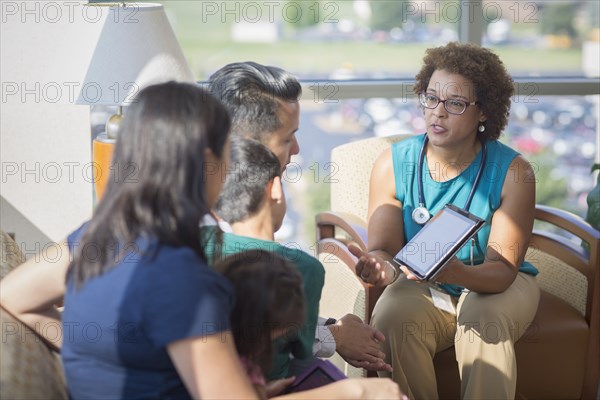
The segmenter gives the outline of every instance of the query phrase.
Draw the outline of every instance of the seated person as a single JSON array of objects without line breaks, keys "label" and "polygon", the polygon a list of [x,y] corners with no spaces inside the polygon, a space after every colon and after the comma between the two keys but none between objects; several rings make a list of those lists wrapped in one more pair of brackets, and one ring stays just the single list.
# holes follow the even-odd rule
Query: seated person
[{"label": "seated person", "polygon": [[231,144],[231,163],[223,187],[223,191],[214,209],[221,218],[231,225],[233,233],[222,232],[215,226],[203,226],[202,234],[209,263],[215,263],[226,256],[256,249],[262,249],[279,255],[292,263],[302,276],[303,282],[303,291],[306,303],[306,318],[296,335],[287,336],[278,341],[271,370],[268,375],[268,379],[279,379],[287,377],[290,364],[290,355],[299,359],[311,359],[321,291],[324,283],[324,269],[320,262],[301,250],[285,247],[274,241],[274,234],[281,224],[285,213],[285,200],[280,178],[281,172],[280,164],[272,152],[254,140],[235,138]]},{"label": "seated person", "polygon": [[[532,166],[518,153],[498,140],[507,123],[514,86],[512,79],[499,57],[489,50],[475,45],[450,43],[444,46],[428,49],[414,87],[424,113],[426,132],[396,143],[380,155],[372,169],[368,213],[368,253],[355,246],[349,247],[357,259],[356,272],[365,282],[386,288],[374,307],[372,323],[387,334],[389,341],[381,346],[395,367],[391,376],[412,399],[438,399],[433,359],[437,353],[454,346],[461,379],[461,397],[465,399],[515,399],[517,371],[514,345],[536,316],[540,292],[535,276],[539,271],[524,259],[533,228],[535,205],[535,176]],[[452,203],[484,219],[486,224],[435,277],[431,285],[421,282],[405,265],[399,266],[393,262],[394,255],[419,232],[429,216],[434,215],[448,203]],[[420,253],[432,252],[430,247]]]},{"label": "seated person", "polygon": [[[312,357],[312,347],[320,297],[324,276],[324,269],[319,261],[298,249],[287,248],[273,241],[274,232],[280,227],[285,211],[285,202],[280,178],[281,170],[279,162],[273,153],[259,142],[249,139],[235,138],[231,145],[231,161],[221,195],[218,200],[215,209],[220,216],[231,225],[233,233],[224,233],[215,225],[202,227],[202,236],[205,243],[205,250],[210,263],[217,264],[227,258],[248,265],[248,261],[257,249],[270,252],[273,257],[278,256],[293,266],[302,278],[302,291],[305,301],[305,316],[298,327],[294,327],[297,332],[288,332],[275,341],[271,368],[267,376],[269,380],[280,379],[289,375],[290,356],[307,359]],[[348,379],[305,392],[290,394],[282,397],[293,399],[332,398],[357,399],[400,399],[399,388],[388,379],[366,378],[368,379]],[[281,380],[275,383],[274,392],[283,389],[294,380]],[[239,350],[243,355],[247,355],[246,351]],[[244,301],[251,300],[244,297]]]},{"label": "seated person", "polygon": [[305,318],[305,307],[302,278],[295,267],[285,260],[273,253],[262,250],[249,250],[242,253],[230,256],[215,265],[215,269],[220,272],[232,283],[236,297],[231,316],[231,324],[236,348],[250,380],[262,400],[278,394],[287,386],[293,382],[294,377],[274,381],[266,385],[265,376],[270,370],[273,361],[274,345],[273,339],[293,335],[303,325]]},{"label": "seated person", "polygon": [[[232,119],[231,133],[233,137],[240,137],[257,140],[274,153],[283,169],[289,164],[292,156],[298,154],[300,149],[297,137],[300,119],[300,106],[301,86],[296,77],[282,69],[253,62],[241,62],[228,64],[214,73],[209,79],[209,89],[223,104],[228,111]],[[356,315],[348,314],[336,320],[331,318],[319,318],[313,348],[313,355],[320,357],[331,357],[336,351],[349,363],[355,367],[378,371],[391,371],[391,366],[384,362],[384,355],[379,349],[379,343],[385,341],[385,336],[378,330],[366,324]],[[223,229],[229,231],[227,224],[222,224]]]},{"label": "seated person", "polygon": [[[171,82],[147,87],[139,93],[121,125],[111,170],[114,174],[91,220],[59,244],[58,258],[33,257],[0,280],[0,305],[60,349],[70,398],[80,399],[99,398],[112,399],[135,398],[256,398],[237,356],[230,330],[229,315],[235,297],[229,282],[207,265],[196,222],[213,206],[222,185],[218,175],[207,173],[207,165],[227,165],[230,118],[220,103],[197,85]],[[140,166],[132,179],[126,171],[132,165]],[[62,316],[53,305],[64,300]],[[227,375],[227,385],[222,384],[224,370]]]}]

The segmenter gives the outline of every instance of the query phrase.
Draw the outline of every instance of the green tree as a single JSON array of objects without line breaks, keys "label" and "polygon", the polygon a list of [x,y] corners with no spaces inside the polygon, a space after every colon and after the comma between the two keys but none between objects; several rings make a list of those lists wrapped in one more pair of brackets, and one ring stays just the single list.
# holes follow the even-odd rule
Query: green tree
[{"label": "green tree", "polygon": [[567,182],[566,178],[559,178],[557,179],[552,177],[552,171],[555,167],[555,161],[552,155],[545,153],[538,156],[528,156],[529,160],[534,169],[536,176],[536,203],[551,206],[562,209],[569,208],[565,201],[567,197]]},{"label": "green tree", "polygon": [[[586,216],[586,221],[596,228],[596,229],[600,229],[600,173],[597,177],[597,183],[595,187],[590,191],[587,197],[588,208]],[[597,170],[600,170],[600,164],[595,164],[592,166],[591,173]]]},{"label": "green tree", "polygon": [[541,14],[540,23],[542,33],[555,35],[560,34],[566,34],[572,39],[578,37],[573,23],[577,7],[575,3],[545,3],[541,9]]},{"label": "green tree", "polygon": [[285,12],[284,19],[289,25],[296,29],[301,29],[315,25],[321,22],[324,18],[323,13],[324,15],[323,7],[320,0],[287,0],[286,5],[284,8]]},{"label": "green tree", "polygon": [[308,187],[305,193],[308,197],[308,208],[306,211],[307,218],[304,218],[304,223],[305,239],[310,243],[314,242],[316,229],[315,220],[316,215],[321,212],[330,210],[330,184],[319,181],[318,183],[311,179],[305,179],[305,183]]},{"label": "green tree", "polygon": [[396,27],[401,27],[406,18],[405,12],[406,10],[404,0],[395,0],[391,1],[387,0],[370,0],[371,14],[371,21],[370,25],[373,30],[383,30],[388,31]]}]

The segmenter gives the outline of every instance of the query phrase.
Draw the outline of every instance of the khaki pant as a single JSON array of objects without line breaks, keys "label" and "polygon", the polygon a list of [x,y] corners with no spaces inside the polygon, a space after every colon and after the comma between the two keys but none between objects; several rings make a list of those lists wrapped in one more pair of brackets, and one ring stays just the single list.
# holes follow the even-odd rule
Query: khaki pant
[{"label": "khaki pant", "polygon": [[480,294],[466,291],[458,298],[452,298],[457,310],[456,316],[436,308],[433,304],[428,284],[410,281],[402,277],[383,292],[374,309],[372,324],[386,335],[386,341],[382,343],[382,349],[386,354],[386,360],[393,366],[393,372],[379,375],[391,377],[411,399],[438,399],[433,358],[435,354],[454,345],[461,378],[462,399],[514,399],[516,389],[516,362],[514,352],[514,342],[520,338],[536,315],[539,298],[539,289],[535,277],[519,272],[514,282],[506,291],[496,294]]}]

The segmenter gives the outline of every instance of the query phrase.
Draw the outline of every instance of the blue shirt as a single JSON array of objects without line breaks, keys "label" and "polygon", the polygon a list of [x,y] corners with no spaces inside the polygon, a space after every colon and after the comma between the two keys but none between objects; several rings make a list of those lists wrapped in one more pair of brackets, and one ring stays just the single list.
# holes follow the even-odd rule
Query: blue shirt
[{"label": "blue shirt", "polygon": [[[62,355],[69,393],[74,399],[93,398],[119,399],[130,398],[186,398],[190,397],[168,354],[166,345],[182,339],[217,334],[230,329],[229,317],[233,304],[233,289],[228,281],[208,267],[192,249],[162,245],[157,242],[138,240],[126,250],[140,250],[128,254],[125,259],[99,276],[90,279],[76,289],[73,280],[68,278],[63,317],[63,340]],[[69,236],[68,242],[71,253],[76,249],[82,228]],[[95,254],[90,246],[88,256]]]},{"label": "blue shirt", "polygon": [[[468,211],[485,220],[485,226],[476,234],[474,248],[470,242],[462,247],[456,256],[463,262],[470,266],[472,249],[474,265],[481,264],[484,260],[490,234],[492,217],[501,204],[501,192],[509,166],[518,153],[509,147],[497,141],[486,141],[487,155],[483,173]],[[419,204],[417,167],[418,169],[420,152],[424,139],[424,135],[418,135],[392,144],[392,156],[396,189],[396,197],[402,204],[405,240],[407,243],[423,227],[412,220],[412,212]],[[422,167],[423,188],[425,204],[431,215],[435,214],[448,203],[464,208],[481,164],[482,152],[480,151],[473,162],[456,177],[448,180],[444,176],[449,168],[453,168],[457,166],[440,166],[430,171],[425,157]],[[528,262],[523,262],[519,271],[537,276],[538,270]],[[463,288],[455,285],[442,285],[447,292],[458,296]]]}]

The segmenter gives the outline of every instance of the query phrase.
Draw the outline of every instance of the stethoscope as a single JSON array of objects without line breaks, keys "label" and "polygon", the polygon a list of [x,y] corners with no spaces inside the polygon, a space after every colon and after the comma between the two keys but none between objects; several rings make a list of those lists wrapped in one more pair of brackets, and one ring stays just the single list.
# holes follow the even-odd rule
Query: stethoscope
[{"label": "stethoscope", "polygon": [[[426,134],[420,152],[417,174],[418,184],[418,196],[419,206],[412,211],[412,218],[415,223],[422,225],[426,223],[431,217],[431,215],[426,207],[425,203],[424,194],[422,174],[423,164],[426,152],[426,146],[428,142],[428,138]],[[482,156],[481,161],[475,180],[463,209],[467,212],[469,208],[479,182],[482,176],[487,154],[486,144],[482,142]]]}]

